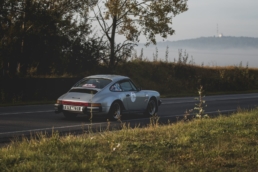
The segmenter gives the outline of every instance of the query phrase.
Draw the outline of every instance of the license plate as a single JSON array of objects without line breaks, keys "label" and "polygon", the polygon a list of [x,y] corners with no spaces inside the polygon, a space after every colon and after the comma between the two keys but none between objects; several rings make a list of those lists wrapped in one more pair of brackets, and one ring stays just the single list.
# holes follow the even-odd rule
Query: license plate
[{"label": "license plate", "polygon": [[79,106],[63,105],[63,110],[77,111],[82,111],[83,107]]}]

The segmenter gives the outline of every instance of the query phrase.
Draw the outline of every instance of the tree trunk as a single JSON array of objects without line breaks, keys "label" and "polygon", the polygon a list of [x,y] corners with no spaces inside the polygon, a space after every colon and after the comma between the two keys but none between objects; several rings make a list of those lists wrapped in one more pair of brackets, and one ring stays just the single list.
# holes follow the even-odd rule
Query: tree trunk
[{"label": "tree trunk", "polygon": [[114,72],[116,56],[115,58],[115,34],[117,21],[117,17],[115,15],[113,18],[112,30],[110,42],[110,47],[111,47],[109,67],[109,72],[112,73]]},{"label": "tree trunk", "polygon": [[114,40],[111,40],[110,42],[111,46],[109,64],[109,72],[113,73],[114,70],[115,56],[114,50],[115,52]]}]

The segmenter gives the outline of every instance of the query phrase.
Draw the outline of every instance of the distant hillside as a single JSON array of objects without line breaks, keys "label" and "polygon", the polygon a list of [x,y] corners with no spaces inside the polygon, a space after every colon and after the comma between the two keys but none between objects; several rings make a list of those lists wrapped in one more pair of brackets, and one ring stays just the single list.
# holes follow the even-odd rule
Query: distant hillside
[{"label": "distant hillside", "polygon": [[150,45],[152,46],[165,47],[167,46],[171,48],[185,48],[204,49],[240,49],[253,48],[258,49],[258,38],[246,37],[233,37],[225,36],[223,37],[203,37],[194,39],[190,39],[177,41],[172,41],[158,42],[157,45]]}]

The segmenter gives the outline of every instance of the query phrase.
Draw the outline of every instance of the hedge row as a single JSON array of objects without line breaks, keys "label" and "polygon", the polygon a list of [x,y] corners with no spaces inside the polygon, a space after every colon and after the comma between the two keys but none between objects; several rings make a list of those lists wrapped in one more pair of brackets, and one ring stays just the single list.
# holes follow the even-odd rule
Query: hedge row
[{"label": "hedge row", "polygon": [[[253,90],[258,90],[258,69],[252,69],[241,67],[205,67],[182,64],[158,62],[133,61],[117,66],[115,74],[130,76],[142,89],[147,89],[156,90],[165,95],[192,95],[197,93],[197,89],[202,85],[207,93],[228,92],[237,92]],[[72,78],[0,78],[0,103],[23,101],[31,101],[54,100],[64,93],[68,91],[77,81],[84,76],[77,76]],[[91,73],[94,74],[101,74],[105,73],[102,66],[96,68],[99,73]],[[87,71],[87,75],[91,72]]]}]

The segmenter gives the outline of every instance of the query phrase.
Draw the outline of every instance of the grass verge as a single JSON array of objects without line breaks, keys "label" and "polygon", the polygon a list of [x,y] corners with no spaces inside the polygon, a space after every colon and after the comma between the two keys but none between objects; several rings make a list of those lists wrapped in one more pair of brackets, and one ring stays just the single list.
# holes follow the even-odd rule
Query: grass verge
[{"label": "grass verge", "polygon": [[39,134],[36,139],[29,140],[25,139],[21,142],[13,142],[6,147],[0,149],[0,171],[134,171],[146,171],[150,172],[165,171],[246,171],[256,171],[258,166],[258,109],[240,112],[228,117],[222,116],[215,118],[201,119],[197,119],[187,122],[170,123],[169,125],[160,125],[156,123],[151,123],[147,128],[141,128],[137,127],[133,128],[124,125],[122,130],[116,131],[85,134],[80,136],[68,135],[62,138],[57,132],[53,132],[50,138],[43,134]]}]

